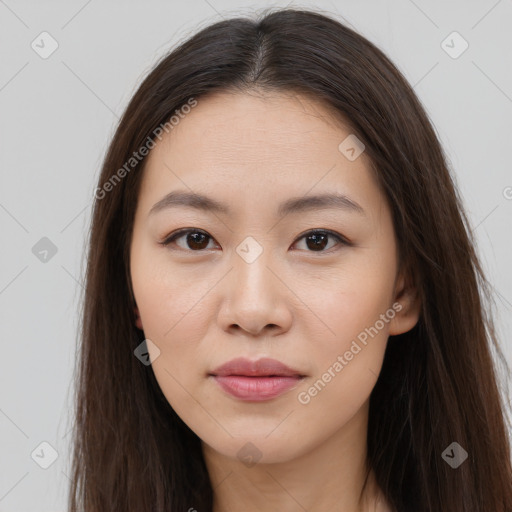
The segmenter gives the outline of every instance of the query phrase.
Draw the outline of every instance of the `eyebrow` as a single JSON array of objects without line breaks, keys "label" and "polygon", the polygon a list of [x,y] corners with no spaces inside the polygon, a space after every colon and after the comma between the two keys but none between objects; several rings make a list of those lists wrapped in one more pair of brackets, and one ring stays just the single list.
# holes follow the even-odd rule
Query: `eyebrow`
[{"label": "eyebrow", "polygon": [[[344,194],[336,193],[321,194],[291,198],[280,204],[277,211],[277,216],[283,216],[294,213],[302,213],[308,211],[322,209],[339,209],[360,214],[364,216],[366,214],[363,208],[357,203]],[[151,208],[148,215],[153,215],[159,212],[170,208],[181,207],[193,208],[201,211],[220,213],[228,215],[232,213],[228,206],[210,197],[197,193],[182,191],[172,191],[156,203]]]}]

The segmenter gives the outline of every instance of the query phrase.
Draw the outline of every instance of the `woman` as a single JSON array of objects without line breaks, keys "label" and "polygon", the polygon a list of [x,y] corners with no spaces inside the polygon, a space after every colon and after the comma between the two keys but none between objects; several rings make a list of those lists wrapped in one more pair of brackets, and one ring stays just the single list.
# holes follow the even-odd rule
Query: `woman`
[{"label": "woman", "polygon": [[499,349],[481,294],[490,300],[489,287],[476,255],[470,229],[438,139],[426,114],[406,80],[380,50],[354,31],[319,13],[289,9],[270,12],[257,21],[237,17],[204,28],[161,60],[140,86],[123,115],[109,149],[98,184],[90,236],[78,382],[71,511],[169,511],[288,510],[505,512],[512,510],[512,472],[504,411],[491,349]]}]

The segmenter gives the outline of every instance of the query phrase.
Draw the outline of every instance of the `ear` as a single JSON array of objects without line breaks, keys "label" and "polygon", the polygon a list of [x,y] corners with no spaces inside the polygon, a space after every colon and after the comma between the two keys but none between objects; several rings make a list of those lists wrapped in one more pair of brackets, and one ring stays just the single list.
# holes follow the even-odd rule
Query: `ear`
[{"label": "ear", "polygon": [[135,325],[141,330],[143,330],[143,328],[141,320],[139,311],[137,307],[134,307],[134,313],[136,318]]},{"label": "ear", "polygon": [[402,272],[396,282],[393,308],[396,312],[395,317],[390,322],[390,326],[389,335],[397,335],[410,331],[417,323],[419,319],[421,310],[421,301],[418,288],[408,273]]}]

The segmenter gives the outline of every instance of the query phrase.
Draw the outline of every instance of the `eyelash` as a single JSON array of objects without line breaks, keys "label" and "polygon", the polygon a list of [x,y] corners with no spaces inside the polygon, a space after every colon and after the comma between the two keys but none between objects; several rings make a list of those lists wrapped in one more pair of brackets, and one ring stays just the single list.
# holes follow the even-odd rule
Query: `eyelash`
[{"label": "eyelash", "polygon": [[[190,233],[199,233],[204,235],[211,240],[215,240],[208,233],[200,229],[194,228],[184,228],[172,233],[159,243],[161,246],[168,247],[173,242],[181,237]],[[347,239],[338,233],[327,229],[314,229],[316,230],[311,230],[299,236],[299,237],[294,244],[306,237],[317,234],[327,235],[335,239],[342,246],[352,246],[353,244]],[[191,249],[184,249],[179,247],[177,250],[182,250],[186,252],[194,252],[198,253],[207,251],[208,249],[193,250]],[[325,251],[324,250],[318,251],[306,251],[313,253],[326,253],[331,254],[333,247]]]}]

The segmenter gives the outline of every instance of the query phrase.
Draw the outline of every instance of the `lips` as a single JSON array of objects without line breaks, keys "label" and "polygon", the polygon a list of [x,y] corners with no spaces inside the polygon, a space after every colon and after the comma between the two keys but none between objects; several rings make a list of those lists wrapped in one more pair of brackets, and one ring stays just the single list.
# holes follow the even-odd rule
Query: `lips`
[{"label": "lips", "polygon": [[228,376],[232,375],[252,377],[273,376],[290,377],[303,377],[300,372],[290,368],[277,360],[268,358],[264,358],[254,361],[244,358],[236,358],[216,368],[211,374],[217,376]]},{"label": "lips", "polygon": [[278,396],[296,386],[306,376],[299,372],[274,359],[264,358],[254,361],[243,358],[236,358],[220,366],[209,374],[225,392],[239,399],[247,401],[260,401],[269,400]]}]

